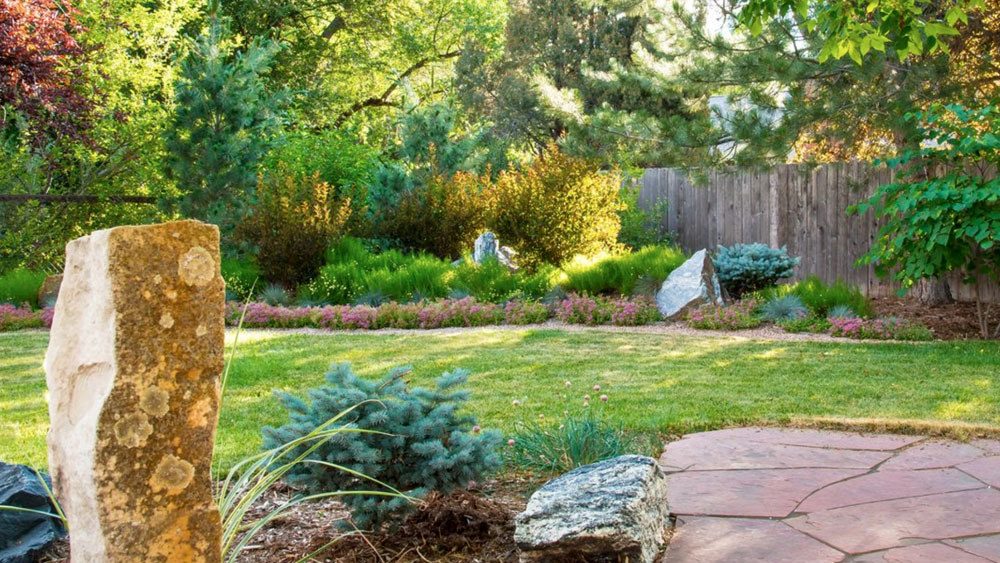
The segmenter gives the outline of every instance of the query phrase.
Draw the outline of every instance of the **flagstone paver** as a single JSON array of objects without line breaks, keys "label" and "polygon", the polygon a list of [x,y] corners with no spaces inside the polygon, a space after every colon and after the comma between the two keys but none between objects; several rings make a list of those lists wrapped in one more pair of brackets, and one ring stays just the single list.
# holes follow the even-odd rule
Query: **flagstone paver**
[{"label": "flagstone paver", "polygon": [[958,469],[972,476],[985,483],[994,487],[1000,488],[1000,456],[992,456],[977,459],[973,461],[956,466]]},{"label": "flagstone paver", "polygon": [[947,540],[942,543],[959,548],[965,551],[982,557],[992,561],[1000,561],[1000,535],[990,535],[984,536],[965,538],[957,540]]},{"label": "flagstone paver", "polygon": [[976,440],[966,443],[909,436],[766,428],[741,428],[693,434],[668,445],[659,463],[668,475],[668,500],[677,525],[662,563],[825,562],[864,563],[1000,563],[1000,440]]},{"label": "flagstone paver", "polygon": [[961,550],[938,543],[928,543],[892,549],[860,556],[854,559],[854,563],[991,563],[989,560]]}]

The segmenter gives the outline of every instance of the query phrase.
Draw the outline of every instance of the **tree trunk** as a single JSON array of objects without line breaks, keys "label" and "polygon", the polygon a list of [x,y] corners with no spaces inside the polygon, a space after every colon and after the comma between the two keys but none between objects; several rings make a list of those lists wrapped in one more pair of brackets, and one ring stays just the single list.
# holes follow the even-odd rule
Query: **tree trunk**
[{"label": "tree trunk", "polygon": [[917,285],[915,293],[922,304],[927,305],[941,305],[953,303],[954,299],[950,290],[950,286],[944,279],[937,278],[926,280],[921,280]]}]

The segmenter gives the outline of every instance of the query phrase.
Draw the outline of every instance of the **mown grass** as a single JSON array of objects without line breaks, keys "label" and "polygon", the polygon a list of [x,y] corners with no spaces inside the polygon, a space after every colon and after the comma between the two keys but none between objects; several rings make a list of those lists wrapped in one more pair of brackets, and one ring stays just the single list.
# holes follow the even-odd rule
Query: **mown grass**
[{"label": "mown grass", "polygon": [[[222,469],[261,447],[260,427],[284,423],[285,415],[270,394],[276,388],[300,394],[323,383],[323,376],[330,362],[350,361],[359,375],[378,377],[396,365],[413,365],[413,384],[426,385],[447,369],[470,369],[471,405],[484,425],[511,431],[519,420],[534,420],[543,413],[549,420],[578,405],[596,383],[611,397],[604,411],[633,431],[668,434],[754,423],[785,423],[792,420],[850,418],[1000,425],[1000,344],[993,342],[880,343],[763,341],[738,337],[680,336],[588,330],[570,331],[543,329],[504,330],[485,329],[468,332],[384,334],[321,334],[245,332],[239,345],[221,415],[217,451]],[[44,332],[0,333],[0,460],[44,466],[47,417],[42,359],[48,336]]]}]

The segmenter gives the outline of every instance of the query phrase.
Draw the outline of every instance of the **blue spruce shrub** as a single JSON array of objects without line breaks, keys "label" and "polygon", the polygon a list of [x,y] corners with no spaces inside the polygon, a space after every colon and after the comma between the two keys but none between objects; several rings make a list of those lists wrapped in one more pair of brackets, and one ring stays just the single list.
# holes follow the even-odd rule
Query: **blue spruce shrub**
[{"label": "blue spruce shrub", "polygon": [[[497,431],[480,431],[474,416],[459,409],[468,400],[468,391],[456,389],[467,381],[468,371],[456,370],[437,379],[435,389],[420,388],[408,389],[403,377],[412,371],[408,368],[395,368],[381,381],[370,381],[354,376],[348,363],[334,365],[326,376],[329,386],[308,390],[308,402],[287,393],[281,393],[278,398],[290,414],[290,422],[279,428],[267,427],[263,429],[265,449],[275,448],[307,435],[339,414],[355,407],[335,424],[339,427],[358,430],[336,433],[306,457],[319,463],[299,463],[285,476],[288,484],[305,487],[310,493],[341,491],[385,491],[374,479],[411,497],[423,498],[434,490],[445,495],[500,468],[501,459],[496,450],[502,438]],[[342,497],[359,529],[377,531],[384,524],[394,524],[415,506],[410,500],[399,496],[347,494]],[[289,460],[296,458],[314,444],[306,443],[288,453]]]},{"label": "blue spruce shrub", "polygon": [[789,294],[782,297],[776,298],[764,304],[761,308],[761,316],[765,319],[773,322],[788,321],[807,317],[809,314],[808,310],[799,297],[793,294]]},{"label": "blue spruce shrub", "polygon": [[713,261],[715,269],[721,284],[733,298],[740,299],[744,294],[775,286],[779,280],[793,275],[795,266],[799,264],[800,258],[789,256],[785,247],[775,249],[761,243],[737,244],[729,247],[719,246]]}]

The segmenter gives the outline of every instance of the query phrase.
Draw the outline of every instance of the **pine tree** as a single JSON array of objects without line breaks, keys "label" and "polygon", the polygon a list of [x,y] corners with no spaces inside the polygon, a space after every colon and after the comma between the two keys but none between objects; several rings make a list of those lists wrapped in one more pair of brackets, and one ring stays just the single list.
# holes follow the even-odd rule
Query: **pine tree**
[{"label": "pine tree", "polygon": [[[289,484],[304,486],[312,493],[339,491],[386,491],[380,482],[412,498],[422,498],[432,492],[449,493],[499,468],[501,460],[495,451],[501,439],[497,431],[480,431],[474,416],[460,409],[470,396],[467,391],[456,389],[467,381],[468,372],[458,370],[444,374],[437,380],[435,389],[409,388],[403,378],[412,371],[407,368],[396,368],[380,381],[368,381],[353,374],[348,363],[333,366],[326,377],[329,386],[308,391],[309,403],[285,392],[279,398],[289,411],[291,422],[281,427],[264,429],[264,448],[269,449],[286,444],[309,434],[341,413],[346,413],[335,425],[352,431],[340,433],[314,450],[307,458],[319,463],[300,463],[288,473]],[[361,529],[377,531],[384,523],[393,523],[415,507],[412,501],[402,496],[348,494],[341,497],[350,510],[355,524]],[[295,459],[314,444],[307,443],[288,453],[288,459]]]},{"label": "pine tree", "polygon": [[709,125],[707,108],[689,104],[691,89],[644,65],[643,60],[659,56],[660,13],[655,0],[512,0],[507,26],[505,50],[501,57],[492,57],[488,50],[467,47],[456,66],[456,84],[460,99],[468,111],[495,124],[494,136],[542,154],[549,143],[556,140],[571,155],[597,159],[612,166],[676,165],[689,160],[691,151],[703,151],[702,133]]},{"label": "pine tree", "polygon": [[257,39],[243,52],[233,52],[228,45],[229,32],[227,20],[214,12],[210,14],[207,30],[191,45],[190,52],[181,64],[180,76],[175,85],[176,103],[172,123],[164,136],[168,155],[168,173],[185,193],[178,205],[183,215],[216,223],[228,233],[252,196],[256,184],[257,168],[279,126],[283,95],[270,90],[265,77],[280,45],[274,41]]}]

